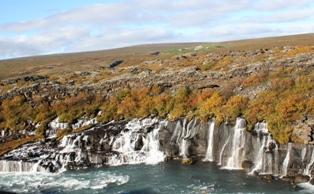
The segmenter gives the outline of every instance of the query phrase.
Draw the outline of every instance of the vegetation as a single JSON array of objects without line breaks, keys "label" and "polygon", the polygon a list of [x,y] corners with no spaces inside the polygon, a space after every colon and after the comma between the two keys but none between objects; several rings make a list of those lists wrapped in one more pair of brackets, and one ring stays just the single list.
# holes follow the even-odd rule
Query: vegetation
[{"label": "vegetation", "polygon": [[[126,88],[107,98],[82,92],[76,95],[67,97],[61,101],[51,104],[46,103],[43,99],[35,99],[31,102],[26,100],[24,96],[17,96],[11,99],[7,99],[3,101],[0,107],[0,126],[15,131],[23,130],[31,120],[42,125],[37,130],[38,136],[43,136],[44,132],[47,127],[49,121],[58,116],[62,122],[73,123],[79,118],[84,117],[96,117],[98,112],[101,111],[101,115],[97,117],[100,122],[107,122],[113,120],[130,119],[136,117],[146,117],[152,115],[175,120],[181,117],[198,117],[203,120],[207,120],[215,116],[217,123],[225,121],[233,121],[239,116],[244,116],[251,127],[257,122],[265,120],[268,122],[270,130],[276,140],[280,143],[284,143],[288,142],[292,131],[292,126],[295,121],[303,119],[308,115],[314,115],[314,110],[313,106],[314,100],[313,94],[314,84],[313,86],[314,78],[312,74],[306,75],[301,75],[293,79],[281,72],[281,77],[277,75],[268,81],[272,84],[269,89],[258,94],[255,98],[251,99],[245,96],[237,95],[227,95],[218,91],[213,89],[191,90],[186,86],[181,86],[173,93],[167,92],[156,86],[149,88],[144,87],[140,88]],[[250,82],[246,82],[251,87],[256,81],[249,77]],[[72,132],[70,130],[63,130],[58,136]]]},{"label": "vegetation", "polygon": [[[6,75],[6,72],[13,72],[8,69],[10,65],[18,69],[24,67],[22,61],[14,60],[4,63],[0,61],[0,78],[16,75],[27,74],[24,71],[48,75],[49,81],[66,85],[71,83],[75,87],[85,85],[98,86],[110,79],[116,79],[128,77],[134,77],[143,70],[150,70],[151,74],[162,74],[164,70],[170,71],[175,70],[195,69],[195,74],[201,73],[210,80],[212,76],[220,84],[218,88],[192,89],[186,85],[174,86],[170,89],[161,88],[157,86],[145,87],[121,88],[117,91],[113,90],[111,94],[82,92],[66,96],[59,95],[56,99],[53,95],[44,97],[34,94],[33,96],[19,95],[0,101],[0,129],[10,130],[14,133],[31,128],[38,124],[36,131],[36,136],[9,142],[4,146],[13,147],[32,140],[43,138],[50,122],[57,117],[63,122],[72,124],[82,117],[92,118],[96,117],[101,122],[152,116],[174,120],[184,117],[196,117],[204,121],[215,117],[217,124],[227,121],[235,121],[236,117],[243,116],[248,121],[250,131],[256,122],[266,120],[270,131],[276,140],[280,143],[285,143],[289,141],[295,122],[314,115],[314,74],[311,68],[303,69],[302,65],[298,66],[291,63],[285,64],[285,60],[295,57],[314,53],[314,47],[310,46],[301,46],[284,49],[277,44],[287,44],[281,41],[271,43],[276,45],[270,50],[268,46],[263,48],[265,39],[263,43],[255,44],[251,42],[222,44],[218,46],[202,44],[203,48],[195,50],[195,44],[187,45],[187,48],[176,46],[160,49],[160,53],[156,55],[150,54],[156,49],[150,49],[136,53],[132,48],[123,54],[111,53],[106,54],[102,52],[87,55],[75,55],[41,58],[30,60],[33,65],[26,63],[29,67]],[[32,87],[33,82],[22,80],[12,84],[7,84],[0,82],[0,96],[18,88]],[[124,61],[116,70],[105,67],[118,57]],[[254,69],[256,63],[264,64],[266,60],[273,65],[267,70]],[[59,139],[66,134],[73,132],[71,128],[63,130],[59,130],[57,135]],[[241,75],[242,67],[249,69],[251,73]],[[239,74],[229,75],[229,70],[235,70],[240,72]],[[253,51],[244,49],[254,44]],[[139,68],[137,73],[131,72],[132,68]],[[311,42],[305,41],[304,45],[312,44]],[[88,127],[75,130],[80,132]],[[280,59],[280,61],[272,61],[272,59]],[[77,71],[87,71],[88,68],[89,72],[75,72]],[[60,64],[51,66],[46,64]],[[220,75],[211,75],[212,72]],[[254,91],[250,93],[246,91]]]}]

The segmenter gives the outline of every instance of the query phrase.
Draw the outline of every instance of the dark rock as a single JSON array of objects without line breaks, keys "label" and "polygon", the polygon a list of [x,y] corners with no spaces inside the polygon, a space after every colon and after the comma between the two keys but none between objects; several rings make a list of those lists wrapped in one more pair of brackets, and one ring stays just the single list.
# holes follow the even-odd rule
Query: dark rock
[{"label": "dark rock", "polygon": [[141,150],[141,147],[142,149],[144,142],[143,144],[143,140],[142,136],[139,136],[135,143],[135,149],[136,151]]},{"label": "dark rock", "polygon": [[157,56],[161,53],[158,51],[154,52],[153,52],[149,55],[156,56]]},{"label": "dark rock", "polygon": [[292,181],[296,184],[302,183],[310,181],[310,177],[306,175],[299,175],[301,174],[297,175],[294,177],[294,181]]},{"label": "dark rock", "polygon": [[116,67],[122,63],[123,63],[123,60],[117,60],[113,62],[109,65],[109,68],[115,68]]},{"label": "dark rock", "polygon": [[274,177],[270,174],[267,174],[263,175],[259,175],[259,176],[263,181],[270,182],[274,180]]},{"label": "dark rock", "polygon": [[251,169],[254,165],[252,161],[246,160],[242,162],[242,168],[247,169]]}]

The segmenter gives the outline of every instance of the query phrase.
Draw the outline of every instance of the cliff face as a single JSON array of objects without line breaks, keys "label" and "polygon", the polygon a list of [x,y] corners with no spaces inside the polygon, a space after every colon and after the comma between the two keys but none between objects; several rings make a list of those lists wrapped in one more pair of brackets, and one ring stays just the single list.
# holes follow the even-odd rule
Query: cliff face
[{"label": "cliff face", "polygon": [[297,183],[310,181],[314,171],[314,145],[301,145],[290,143],[286,145],[278,145],[272,138],[268,131],[266,123],[257,123],[251,132],[247,131],[246,121],[242,118],[237,118],[235,125],[224,123],[217,127],[214,120],[205,123],[194,119],[190,120],[182,119],[175,121],[170,121],[146,118],[148,119],[135,119],[130,121],[112,122],[105,124],[98,124],[94,127],[82,132],[65,136],[59,143],[51,131],[50,138],[43,142],[27,144],[4,155],[0,161],[0,172],[15,172],[30,171],[59,172],[64,170],[90,167],[109,166],[129,164],[155,164],[172,159],[178,159],[202,162],[214,162],[223,169],[244,170],[253,175],[258,175],[268,179],[279,177]]}]

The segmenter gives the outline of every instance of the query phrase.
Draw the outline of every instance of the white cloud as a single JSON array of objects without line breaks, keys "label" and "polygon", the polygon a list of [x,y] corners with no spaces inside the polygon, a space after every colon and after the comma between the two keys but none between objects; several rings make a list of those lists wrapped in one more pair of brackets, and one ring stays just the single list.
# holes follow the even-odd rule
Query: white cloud
[{"label": "white cloud", "polygon": [[285,8],[290,7],[296,8],[303,7],[307,4],[313,1],[311,0],[260,0],[256,1],[255,7],[258,9],[268,10],[281,9]]},{"label": "white cloud", "polygon": [[27,21],[22,21],[5,24],[0,24],[0,58],[3,58],[59,52],[69,52],[102,49],[146,43],[184,41],[210,41],[225,40],[305,32],[313,32],[313,20],[314,4],[309,0],[276,0],[272,1],[258,0],[254,1],[246,0],[235,1],[231,0],[175,0],[171,1],[165,0],[126,0],[113,3],[97,4],[65,11],[52,15]]}]

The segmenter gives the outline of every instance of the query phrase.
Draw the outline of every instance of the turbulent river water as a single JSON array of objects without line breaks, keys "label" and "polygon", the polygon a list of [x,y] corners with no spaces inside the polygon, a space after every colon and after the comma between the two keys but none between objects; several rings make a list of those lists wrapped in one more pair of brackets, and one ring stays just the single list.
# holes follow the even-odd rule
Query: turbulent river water
[{"label": "turbulent river water", "polygon": [[156,165],[127,165],[123,166],[64,172],[56,174],[32,174],[2,173],[0,176],[0,190],[5,191],[21,193],[86,193],[90,194],[95,193],[103,193],[148,194],[155,194],[194,193],[259,193],[272,194],[276,193],[289,194],[313,193],[314,191],[310,188],[302,188],[296,189],[287,183],[280,181],[275,181],[267,183],[253,176],[250,176],[241,171],[220,170],[217,166],[207,163],[200,163],[189,166],[184,166],[174,160],[173,161]]}]

